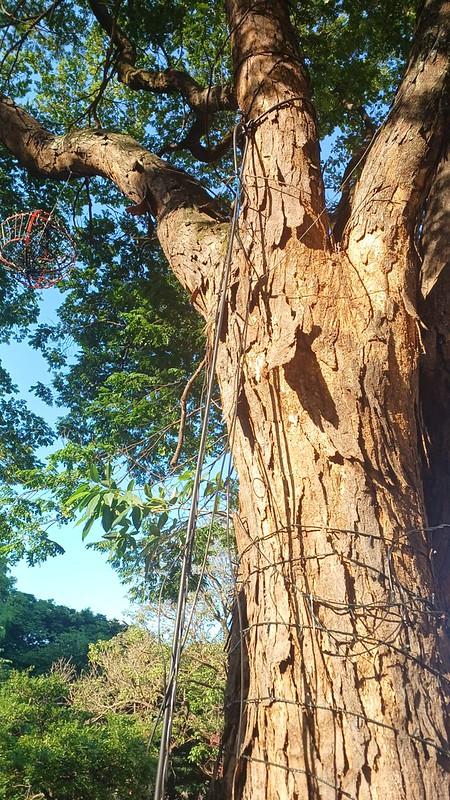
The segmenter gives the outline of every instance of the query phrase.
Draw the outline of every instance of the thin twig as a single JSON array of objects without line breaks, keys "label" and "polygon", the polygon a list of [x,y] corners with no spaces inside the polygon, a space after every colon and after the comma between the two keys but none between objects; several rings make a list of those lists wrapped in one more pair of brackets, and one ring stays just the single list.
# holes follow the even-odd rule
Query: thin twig
[{"label": "thin twig", "polygon": [[206,361],[206,355],[201,361],[195,371],[186,384],[184,389],[180,398],[180,404],[181,410],[177,445],[173,456],[170,462],[170,466],[173,467],[177,466],[184,439],[184,435],[186,419],[186,409],[188,397],[193,384],[205,365]]}]

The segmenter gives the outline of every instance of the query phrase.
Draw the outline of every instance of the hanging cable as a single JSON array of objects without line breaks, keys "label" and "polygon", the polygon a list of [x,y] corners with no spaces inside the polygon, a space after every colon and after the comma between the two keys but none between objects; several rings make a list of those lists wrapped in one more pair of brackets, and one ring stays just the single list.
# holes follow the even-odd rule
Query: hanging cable
[{"label": "hanging cable", "polygon": [[[241,184],[246,158],[248,141],[246,137],[240,169],[238,171],[235,157],[235,193],[229,238],[220,281],[218,306],[216,314],[214,340],[211,356],[208,382],[197,461],[188,520],[185,546],[182,564],[172,647],[170,673],[165,697],[164,710],[159,756],[155,783],[154,800],[164,800],[169,760],[170,741],[176,697],[177,683],[182,648],[189,575],[195,538],[200,485],[206,449],[210,412],[220,338],[225,312],[233,248],[236,236],[240,206]],[[238,123],[233,130],[234,153],[237,153],[237,137],[240,129],[245,130],[242,123]]]}]

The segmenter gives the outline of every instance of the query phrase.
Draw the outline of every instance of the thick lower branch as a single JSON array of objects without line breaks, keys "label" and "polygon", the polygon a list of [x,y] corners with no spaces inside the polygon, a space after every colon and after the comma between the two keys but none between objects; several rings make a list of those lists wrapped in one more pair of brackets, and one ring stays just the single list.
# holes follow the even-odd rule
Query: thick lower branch
[{"label": "thick lower branch", "polygon": [[141,214],[151,211],[158,221],[158,237],[176,272],[181,283],[192,293],[196,293],[198,306],[206,314],[208,290],[214,291],[214,282],[211,278],[217,271],[218,260],[222,258],[223,243],[228,228],[213,199],[198,181],[149,152],[128,135],[95,129],[73,131],[63,135],[55,135],[44,129],[39,122],[9,99],[0,96],[0,140],[27,170],[45,177],[59,179],[72,175],[76,177],[100,176],[112,181],[134,204],[130,211]]},{"label": "thick lower branch", "polygon": [[[349,230],[350,251],[367,234],[367,258],[371,258],[373,250],[391,246],[397,241],[399,228],[410,234],[414,230],[416,217],[420,208],[447,133],[448,119],[448,98],[450,67],[450,0],[426,0],[423,7],[408,66],[391,110],[372,147],[355,192]],[[373,234],[378,238],[375,244]]]},{"label": "thick lower branch", "polygon": [[46,177],[57,178],[66,177],[70,172],[75,176],[101,176],[112,180],[126,196],[137,204],[147,199],[149,209],[158,219],[178,207],[195,207],[202,210],[212,219],[219,219],[220,215],[216,212],[213,199],[197,181],[186,173],[173,167],[144,148],[129,135],[98,129],[88,129],[73,131],[63,135],[55,135],[44,129],[36,119],[7,98],[0,98],[1,141],[19,160],[21,164],[31,171]]}]

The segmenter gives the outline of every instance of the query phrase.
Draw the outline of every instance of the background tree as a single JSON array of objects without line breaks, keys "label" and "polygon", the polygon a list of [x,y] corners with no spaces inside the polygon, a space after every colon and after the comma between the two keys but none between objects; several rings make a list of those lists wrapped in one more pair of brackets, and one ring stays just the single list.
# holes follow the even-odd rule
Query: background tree
[{"label": "background tree", "polygon": [[[257,3],[235,0],[226,3],[227,27],[220,7],[197,4],[189,18],[183,4],[136,4],[118,9],[98,0],[64,15],[64,3],[53,4],[47,16],[9,14],[5,65],[14,99],[28,101],[28,111],[7,97],[0,102],[1,140],[24,167],[52,179],[101,177],[114,183],[132,202],[131,213],[151,213],[169,265],[205,320],[208,342],[220,334],[217,376],[240,484],[240,504],[235,531],[240,562],[238,607],[230,648],[231,667],[224,746],[226,794],[237,797],[373,797],[382,791],[394,798],[434,798],[449,786],[449,747],[445,724],[448,702],[449,643],[444,630],[448,535],[436,531],[429,537],[429,521],[446,524],[448,436],[446,342],[447,297],[442,244],[447,162],[449,7],[447,0],[426,0],[420,7],[414,32],[414,4],[383,2],[375,10],[359,2]],[[237,108],[246,126],[237,130],[246,144],[238,238],[234,241],[224,326],[216,333],[213,324],[229,227],[221,204],[197,181],[200,160],[209,163],[224,152],[231,139],[224,132]],[[316,114],[323,134],[338,125],[353,162],[333,221],[325,206]],[[52,104],[49,91],[56,60],[64,90]],[[27,96],[27,75],[44,67],[32,97]],[[98,23],[88,41],[79,34],[95,16]],[[95,127],[77,128],[83,114]],[[170,150],[176,159],[170,164],[159,156]],[[37,34],[25,51],[26,32]],[[305,65],[311,68],[314,96]]]},{"label": "background tree", "polygon": [[[148,796],[148,783],[154,771],[162,700],[170,651],[169,643],[137,624],[109,640],[90,645],[89,668],[79,677],[70,662],[60,660],[47,675],[36,676],[14,670],[0,676],[0,693],[1,746],[0,755],[0,797],[5,800],[28,800],[32,797],[56,800],[117,798],[128,797],[137,800]],[[191,636],[185,654],[180,681],[180,697],[175,719],[173,747],[173,772],[169,781],[168,798],[193,798],[206,797],[209,780],[215,767],[223,713],[223,693],[225,681],[225,660],[222,644]]]},{"label": "background tree", "polygon": [[24,800],[31,797],[49,800],[103,800],[128,796],[143,800],[147,795],[147,785],[155,762],[147,752],[144,734],[137,721],[123,715],[110,715],[100,725],[88,711],[74,709],[70,702],[70,685],[60,674],[32,677],[24,673],[14,672],[0,684],[0,797],[4,800]]},{"label": "background tree", "polygon": [[[90,646],[89,653],[90,670],[71,686],[73,707],[89,711],[98,720],[107,720],[111,714],[128,715],[142,723],[155,748],[158,741],[161,710],[170,659],[170,645],[167,635],[162,640],[139,624],[107,641]],[[225,660],[222,641],[206,640],[204,634],[194,638],[192,629],[185,649],[180,677],[180,693],[175,716],[172,746],[172,772],[169,785],[169,797],[201,798],[207,795],[209,781],[214,773],[223,718],[223,694],[225,682]]]},{"label": "background tree", "polygon": [[51,600],[40,600],[29,594],[17,591],[10,579],[8,588],[3,597],[0,612],[0,651],[2,658],[6,659],[13,668],[20,670],[32,667],[37,674],[49,671],[53,663],[61,659],[70,660],[75,670],[80,670],[87,666],[87,656],[89,644],[97,641],[111,638],[126,627],[116,620],[108,620],[104,615],[92,613],[89,609],[78,611],[56,604]]}]

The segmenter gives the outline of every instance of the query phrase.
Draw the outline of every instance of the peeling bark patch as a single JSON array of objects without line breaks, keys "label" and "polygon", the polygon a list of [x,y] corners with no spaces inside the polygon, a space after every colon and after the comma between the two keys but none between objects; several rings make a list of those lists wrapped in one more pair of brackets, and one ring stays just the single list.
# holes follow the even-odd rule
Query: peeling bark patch
[{"label": "peeling bark patch", "polygon": [[289,385],[296,393],[302,406],[319,429],[323,430],[322,420],[326,420],[337,429],[339,421],[336,406],[322,374],[317,357],[311,347],[312,342],[316,339],[320,332],[320,328],[315,325],[309,335],[302,332],[297,332],[296,348],[292,360],[284,366],[286,380]]}]

